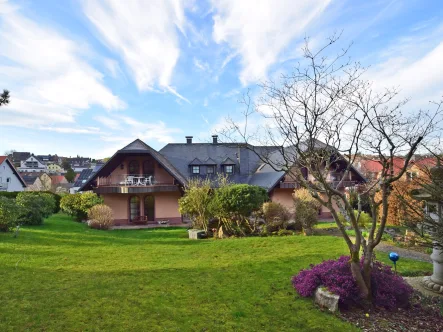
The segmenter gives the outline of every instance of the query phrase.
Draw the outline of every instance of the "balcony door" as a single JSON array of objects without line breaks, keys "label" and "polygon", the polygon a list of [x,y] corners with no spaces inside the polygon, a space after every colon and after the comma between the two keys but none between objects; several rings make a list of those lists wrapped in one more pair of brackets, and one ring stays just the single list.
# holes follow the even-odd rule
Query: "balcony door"
[{"label": "balcony door", "polygon": [[137,219],[140,215],[140,201],[139,197],[135,196],[131,196],[133,197],[130,197],[129,205],[130,209],[130,220],[131,222]]},{"label": "balcony door", "polygon": [[146,196],[144,199],[144,214],[147,218],[148,221],[154,221],[155,219],[155,207],[154,209],[155,203],[154,196]]}]

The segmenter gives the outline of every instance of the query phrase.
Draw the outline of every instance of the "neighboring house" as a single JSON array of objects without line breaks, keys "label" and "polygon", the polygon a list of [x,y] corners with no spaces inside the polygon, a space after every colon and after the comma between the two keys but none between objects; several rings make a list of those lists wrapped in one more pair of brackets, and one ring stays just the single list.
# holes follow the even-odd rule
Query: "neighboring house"
[{"label": "neighboring house", "polygon": [[21,161],[21,164],[19,168],[18,167],[19,172],[46,172],[47,170],[47,166],[41,161],[36,157],[32,154],[30,157],[23,161]]},{"label": "neighboring house", "polygon": [[22,191],[26,188],[26,184],[24,180],[17,171],[14,166],[12,162],[5,156],[0,156],[0,191],[6,191],[11,192]]},{"label": "neighboring house", "polygon": [[16,167],[20,167],[22,161],[24,161],[30,157],[31,155],[31,153],[29,152],[13,152],[12,155],[12,161]]},{"label": "neighboring house", "polygon": [[103,165],[104,164],[97,164],[94,168],[88,169],[84,169],[81,173],[77,175],[73,185],[70,190],[70,193],[73,194],[79,191],[80,188],[86,183],[88,179],[92,176],[99,170],[100,170]]},{"label": "neighboring house", "polygon": [[91,164],[91,158],[83,157],[77,157],[73,158],[67,158],[68,161],[71,167],[75,172],[79,172],[79,173],[84,169],[90,168]]},{"label": "neighboring house", "polygon": [[[52,189],[52,181],[49,175],[45,173],[39,173],[35,178],[34,182],[30,184],[28,184],[27,191],[51,191]],[[31,178],[27,181],[31,180],[32,176]],[[25,179],[26,181],[26,176]]]},{"label": "neighboring house", "polygon": [[[270,198],[292,209],[293,205],[292,194],[296,184],[285,172],[276,172],[270,167],[263,164],[257,154],[247,148],[242,144],[234,144],[218,143],[217,136],[213,135],[213,143],[192,143],[192,137],[187,137],[186,143],[170,143],[158,152],[138,139],[116,152],[103,167],[90,177],[81,187],[79,191],[92,190],[103,197],[105,203],[113,209],[116,225],[140,223],[154,223],[166,220],[171,224],[179,224],[183,221],[178,208],[178,201],[184,192],[184,186],[190,178],[196,177],[216,179],[219,173],[226,174],[231,182],[248,184],[260,186],[266,189]],[[343,181],[339,190],[344,190],[366,180],[352,168],[348,181]],[[343,160],[341,165],[334,168],[330,175],[330,182],[338,182],[347,161]],[[274,147],[257,147],[253,147],[257,153],[270,155],[278,149]],[[330,217],[330,212],[324,208],[319,213],[324,217]]]},{"label": "neighboring house", "polygon": [[53,163],[51,163],[47,165],[47,169],[48,173],[54,174],[55,173],[64,173],[66,172],[60,165]]},{"label": "neighboring house", "polygon": [[[417,177],[423,176],[430,168],[436,165],[436,159],[433,157],[422,157],[424,158],[413,157],[410,161],[408,165],[407,170],[401,178],[401,180],[410,181]],[[379,159],[373,158],[372,159],[366,158],[361,158],[357,164],[357,167],[362,174],[369,180],[376,180],[380,178],[383,168],[382,164]],[[398,174],[403,167],[405,163],[405,159],[401,157],[394,157],[393,162],[393,166],[394,174]]]}]

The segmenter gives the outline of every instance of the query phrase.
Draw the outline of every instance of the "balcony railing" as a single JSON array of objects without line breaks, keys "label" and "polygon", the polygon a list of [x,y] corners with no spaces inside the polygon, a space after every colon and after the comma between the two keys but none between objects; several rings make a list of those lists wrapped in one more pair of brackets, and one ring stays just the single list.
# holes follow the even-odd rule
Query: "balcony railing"
[{"label": "balcony railing", "polygon": [[175,181],[171,180],[170,182],[161,182],[157,181],[153,175],[143,174],[121,174],[117,175],[112,175],[108,177],[99,177],[97,180],[97,187],[108,186],[115,186],[136,187],[144,187],[160,185],[173,185]]},{"label": "balcony railing", "polygon": [[8,183],[0,183],[0,191],[6,191],[8,188]]}]

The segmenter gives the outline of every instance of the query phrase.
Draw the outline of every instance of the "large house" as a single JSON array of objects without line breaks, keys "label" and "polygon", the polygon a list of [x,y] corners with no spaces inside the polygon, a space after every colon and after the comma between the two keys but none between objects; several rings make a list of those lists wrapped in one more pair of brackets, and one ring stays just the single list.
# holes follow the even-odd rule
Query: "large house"
[{"label": "large house", "polygon": [[20,167],[18,168],[19,172],[38,172],[38,173],[47,171],[47,166],[40,160],[36,157],[36,156],[32,155],[30,157],[25,160],[21,161]]},{"label": "large house", "polygon": [[26,187],[26,183],[14,167],[13,163],[9,160],[7,156],[0,156],[0,191],[9,191],[7,192],[23,191]]},{"label": "large house", "polygon": [[[231,182],[248,184],[260,186],[266,189],[271,200],[276,201],[292,209],[293,205],[292,194],[296,184],[285,172],[278,172],[262,162],[258,155],[265,154],[269,155],[277,147],[264,147],[256,146],[253,151],[242,144],[235,144],[219,143],[215,134],[212,143],[193,143],[191,135],[186,137],[186,143],[171,143],[157,151],[138,139],[119,150],[94,174],[81,186],[80,191],[92,190],[103,197],[105,203],[113,209],[116,225],[120,225],[140,223],[154,223],[167,221],[171,224],[180,224],[183,220],[178,208],[178,200],[183,194],[183,189],[188,180],[194,177],[211,178],[215,179],[218,173],[223,173],[228,176]],[[348,180],[341,183],[341,190],[366,180],[353,167]],[[336,167],[330,175],[331,182],[339,180],[340,174],[340,168]],[[324,208],[319,213],[324,217],[330,216],[330,212]],[[343,169],[346,165],[339,165]]]}]

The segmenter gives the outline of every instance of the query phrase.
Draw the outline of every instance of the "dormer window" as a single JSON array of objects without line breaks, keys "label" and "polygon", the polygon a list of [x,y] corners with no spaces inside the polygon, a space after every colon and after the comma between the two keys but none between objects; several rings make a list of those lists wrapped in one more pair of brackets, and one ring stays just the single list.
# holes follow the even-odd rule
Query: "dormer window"
[{"label": "dormer window", "polygon": [[225,165],[224,167],[225,173],[230,174],[232,174],[234,171],[234,166],[232,165]]},{"label": "dormer window", "polygon": [[200,166],[192,166],[192,174],[200,174]]},{"label": "dormer window", "polygon": [[215,172],[215,167],[213,166],[207,166],[207,174],[214,174]]}]

